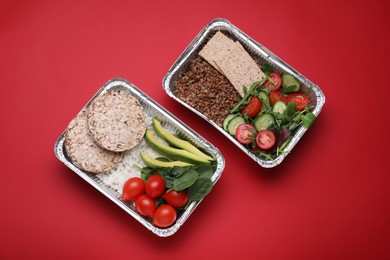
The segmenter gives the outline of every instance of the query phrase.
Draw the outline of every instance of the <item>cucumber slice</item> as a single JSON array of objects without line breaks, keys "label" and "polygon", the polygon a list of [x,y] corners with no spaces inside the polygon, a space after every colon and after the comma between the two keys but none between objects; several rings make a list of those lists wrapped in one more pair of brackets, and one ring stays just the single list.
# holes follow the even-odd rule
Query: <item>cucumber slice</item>
[{"label": "cucumber slice", "polygon": [[235,114],[228,114],[226,118],[224,119],[223,124],[223,129],[227,131],[227,126],[231,119],[235,117],[237,115]]},{"label": "cucumber slice", "polygon": [[275,120],[273,116],[270,114],[266,113],[266,114],[261,115],[256,118],[254,122],[254,125],[257,131],[265,130],[269,128],[272,124],[275,124]]},{"label": "cucumber slice", "polygon": [[299,82],[293,75],[289,74],[284,74],[282,77],[282,91],[285,93],[295,92],[299,91],[300,87],[300,83]]},{"label": "cucumber slice", "polygon": [[286,109],[287,108],[286,104],[282,101],[278,101],[274,104],[273,108],[273,112],[276,113],[278,113],[283,114],[283,113]]},{"label": "cucumber slice", "polygon": [[270,106],[269,96],[264,92],[260,91],[262,92],[259,92],[258,96],[261,101],[262,107],[264,109],[268,109]]},{"label": "cucumber slice", "polygon": [[231,135],[235,135],[236,130],[239,125],[244,123],[246,122],[244,118],[242,116],[238,115],[235,116],[235,117],[231,119],[227,126],[227,130]]}]

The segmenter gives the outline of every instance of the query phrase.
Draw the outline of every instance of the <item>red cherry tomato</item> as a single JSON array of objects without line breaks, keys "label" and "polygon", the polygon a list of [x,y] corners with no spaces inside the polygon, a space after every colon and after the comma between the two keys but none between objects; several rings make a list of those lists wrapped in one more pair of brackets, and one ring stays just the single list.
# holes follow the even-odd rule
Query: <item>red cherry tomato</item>
[{"label": "red cherry tomato", "polygon": [[308,96],[305,94],[301,92],[296,92],[288,94],[287,98],[287,102],[292,102],[296,103],[296,110],[299,111],[304,109],[309,103]]},{"label": "red cherry tomato", "polygon": [[250,117],[254,117],[260,113],[261,109],[261,103],[259,98],[253,95],[249,103],[242,108],[241,113],[241,114],[246,115]]},{"label": "red cherry tomato", "polygon": [[176,221],[177,215],[176,210],[171,206],[167,204],[163,204],[156,209],[153,219],[152,224],[155,226],[165,228],[170,226]]},{"label": "red cherry tomato", "polygon": [[256,136],[256,143],[261,149],[266,150],[267,150],[273,147],[276,141],[276,139],[275,134],[271,131],[267,130],[263,130],[259,132],[258,133]]},{"label": "red cherry tomato", "polygon": [[282,93],[279,91],[271,91],[269,95],[270,102],[272,106],[278,101],[284,101],[282,102],[286,103],[286,98],[283,93]]},{"label": "red cherry tomato", "polygon": [[269,73],[269,77],[272,79],[268,81],[263,84],[263,86],[264,88],[270,90],[268,91],[273,91],[277,90],[281,87],[282,81],[281,77],[278,73],[273,72]]},{"label": "red cherry tomato", "polygon": [[163,199],[170,205],[175,208],[180,208],[186,205],[188,201],[188,192],[187,190],[179,191],[171,190],[163,195]]},{"label": "red cherry tomato", "polygon": [[136,200],[139,196],[145,193],[145,185],[142,179],[138,177],[132,177],[126,181],[123,187],[122,194],[122,200],[125,201],[132,201]]},{"label": "red cherry tomato", "polygon": [[256,129],[253,125],[245,123],[243,124],[241,124],[237,127],[235,136],[238,141],[243,144],[247,144],[251,143],[256,134]]},{"label": "red cherry tomato", "polygon": [[137,198],[135,204],[136,204],[136,208],[139,213],[144,216],[151,217],[154,215],[156,208],[156,201],[147,195],[145,193]]},{"label": "red cherry tomato", "polygon": [[156,198],[160,196],[164,193],[166,185],[165,187],[165,184],[164,179],[159,175],[158,174],[154,174],[146,181],[145,186],[146,193],[152,198]]}]

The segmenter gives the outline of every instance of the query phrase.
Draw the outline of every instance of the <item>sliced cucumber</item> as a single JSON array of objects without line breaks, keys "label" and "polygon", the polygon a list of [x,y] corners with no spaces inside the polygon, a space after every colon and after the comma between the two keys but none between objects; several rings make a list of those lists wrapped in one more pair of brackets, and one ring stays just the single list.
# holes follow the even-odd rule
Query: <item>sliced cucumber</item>
[{"label": "sliced cucumber", "polygon": [[273,108],[273,112],[276,113],[278,113],[283,114],[283,113],[286,109],[287,108],[286,104],[282,101],[278,101],[274,104]]},{"label": "sliced cucumber", "polygon": [[262,91],[260,92],[259,92],[258,96],[261,101],[262,107],[264,109],[268,109],[270,106],[269,96],[264,92]]},{"label": "sliced cucumber", "polygon": [[269,128],[271,125],[275,123],[275,121],[274,117],[270,114],[266,113],[266,114],[261,115],[255,119],[254,124],[255,127],[257,131],[265,130]]},{"label": "sliced cucumber", "polygon": [[227,126],[231,119],[235,117],[237,115],[235,114],[228,114],[224,120],[223,123],[223,129],[227,131]]},{"label": "sliced cucumber", "polygon": [[239,125],[245,123],[245,119],[241,116],[240,115],[236,115],[235,117],[230,120],[227,126],[227,130],[231,135],[235,135],[236,130]]},{"label": "sliced cucumber", "polygon": [[295,92],[299,91],[300,87],[300,83],[299,82],[293,75],[289,74],[284,74],[282,77],[282,91],[285,93]]}]

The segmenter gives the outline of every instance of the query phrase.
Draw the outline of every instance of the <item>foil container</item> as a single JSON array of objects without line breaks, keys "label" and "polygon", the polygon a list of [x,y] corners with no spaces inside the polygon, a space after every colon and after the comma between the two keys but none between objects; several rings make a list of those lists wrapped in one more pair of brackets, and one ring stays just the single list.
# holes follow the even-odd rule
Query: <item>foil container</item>
[{"label": "foil container", "polygon": [[[195,132],[168,111],[162,107],[130,82],[120,78],[114,78],[106,83],[83,108],[80,112],[87,108],[91,101],[108,90],[114,88],[122,88],[128,91],[138,99],[144,111],[146,117],[149,121],[153,117],[158,118],[162,125],[171,132],[179,136],[183,137],[214,158],[216,162],[216,168],[211,179],[214,186],[220,177],[225,166],[225,162],[223,157],[219,150],[201,136]],[[140,215],[137,211],[133,202],[125,202],[121,200],[121,194],[106,184],[94,174],[83,171],[74,165],[66,153],[64,146],[64,138],[65,131],[57,138],[54,148],[54,152],[58,159],[88,183],[98,190],[113,202],[137,220],[150,231],[161,237],[167,237],[173,235],[185,222],[201,201],[191,203],[186,210],[179,214],[174,225],[165,229],[156,227],[151,224],[151,220]]]},{"label": "foil container", "polygon": [[301,84],[301,91],[305,92],[310,89],[309,96],[309,100],[313,107],[312,113],[318,116],[325,102],[325,96],[319,87],[289,65],[265,47],[254,40],[227,20],[222,18],[216,18],[203,28],[187,47],[171,67],[164,78],[162,84],[166,93],[175,100],[192,111],[212,125],[224,135],[244,152],[261,166],[265,168],[271,168],[279,165],[292,150],[308,129],[302,126],[295,131],[292,139],[281,154],[273,160],[265,160],[257,157],[241,144],[232,136],[221,127],[196,109],[177,97],[174,86],[175,81],[187,68],[190,62],[197,57],[198,53],[212,36],[219,30],[234,40],[239,41],[253,59],[263,64],[267,64],[272,67],[274,71],[281,74],[288,73],[296,77]]}]

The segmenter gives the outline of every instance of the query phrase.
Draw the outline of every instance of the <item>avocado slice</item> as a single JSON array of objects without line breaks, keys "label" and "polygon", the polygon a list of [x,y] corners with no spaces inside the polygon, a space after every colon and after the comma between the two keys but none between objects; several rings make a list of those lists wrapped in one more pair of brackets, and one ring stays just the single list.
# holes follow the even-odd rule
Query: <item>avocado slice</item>
[{"label": "avocado slice", "polygon": [[152,130],[148,129],[147,129],[145,133],[145,140],[148,145],[154,150],[159,153],[169,158],[180,161],[198,164],[207,164],[210,162],[209,161],[185,150],[181,149],[174,148],[159,141],[154,134]]},{"label": "avocado slice", "polygon": [[152,119],[153,124],[153,128],[157,135],[171,145],[175,147],[183,149],[197,156],[209,161],[214,161],[214,159],[201,151],[196,147],[189,142],[176,137],[167,130],[161,125],[160,121],[155,118]]},{"label": "avocado slice", "polygon": [[180,161],[174,161],[166,162],[160,161],[152,157],[144,152],[140,152],[140,156],[147,166],[151,168],[172,168],[176,166],[178,167],[182,167],[193,166],[193,164],[188,163]]}]

